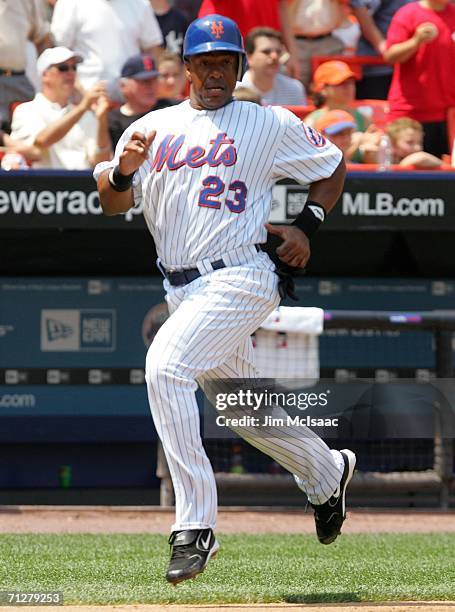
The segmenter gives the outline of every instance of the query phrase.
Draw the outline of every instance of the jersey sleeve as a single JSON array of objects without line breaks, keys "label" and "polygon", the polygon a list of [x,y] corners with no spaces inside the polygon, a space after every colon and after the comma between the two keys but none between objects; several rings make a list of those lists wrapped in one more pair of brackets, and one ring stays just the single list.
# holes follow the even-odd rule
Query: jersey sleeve
[{"label": "jersey sleeve", "polygon": [[398,10],[393,17],[387,32],[386,44],[388,49],[389,47],[395,44],[403,42],[411,38],[414,33],[415,28],[413,19],[409,20],[408,12],[407,10],[403,11],[406,7],[406,6]]},{"label": "jersey sleeve", "polygon": [[329,177],[334,173],[342,158],[342,152],[315,129],[302,122],[287,109],[276,109],[281,115],[284,133],[275,155],[273,170],[273,180],[288,178],[293,179],[302,184],[308,184]]}]

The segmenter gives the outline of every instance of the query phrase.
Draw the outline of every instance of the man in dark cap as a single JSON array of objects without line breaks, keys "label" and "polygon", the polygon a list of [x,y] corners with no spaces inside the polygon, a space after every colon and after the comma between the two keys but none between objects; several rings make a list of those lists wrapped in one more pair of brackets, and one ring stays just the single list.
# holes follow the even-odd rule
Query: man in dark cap
[{"label": "man in dark cap", "polygon": [[114,147],[127,127],[135,121],[150,111],[157,110],[172,105],[171,101],[164,99],[157,100],[158,72],[156,65],[152,56],[139,54],[131,57],[126,61],[121,70],[120,89],[125,101],[123,105],[109,112],[108,122],[111,139]]}]

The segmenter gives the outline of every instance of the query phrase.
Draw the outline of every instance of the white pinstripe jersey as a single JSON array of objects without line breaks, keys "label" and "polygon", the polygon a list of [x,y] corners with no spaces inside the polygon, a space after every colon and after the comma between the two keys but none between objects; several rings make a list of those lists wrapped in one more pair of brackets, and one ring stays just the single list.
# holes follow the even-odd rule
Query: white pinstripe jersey
[{"label": "white pinstripe jersey", "polygon": [[264,227],[271,211],[272,187],[276,181],[283,178],[291,178],[303,184],[310,183],[328,177],[334,172],[342,157],[341,151],[315,130],[302,123],[295,115],[280,107],[264,107],[248,102],[234,101],[216,110],[195,110],[187,100],[178,105],[149,113],[132,124],[119,140],[113,161],[97,165],[94,174],[96,179],[105,168],[115,166],[126,143],[135,130],[146,135],[155,129],[157,134],[150,150],[149,158],[139,169],[134,178],[134,196],[136,205],[142,202],[144,216],[155,243],[158,255],[164,266],[169,268],[190,267],[205,259],[216,260],[226,253],[242,246],[265,242],[267,233]]}]

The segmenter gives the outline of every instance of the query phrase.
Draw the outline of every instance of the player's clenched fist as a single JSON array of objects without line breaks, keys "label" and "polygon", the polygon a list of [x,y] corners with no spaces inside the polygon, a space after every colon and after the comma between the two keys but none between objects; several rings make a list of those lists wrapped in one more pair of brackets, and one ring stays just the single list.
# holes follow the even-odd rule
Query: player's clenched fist
[{"label": "player's clenched fist", "polygon": [[297,267],[304,268],[310,256],[310,243],[308,238],[304,232],[295,226],[282,225],[274,226],[268,223],[265,226],[269,233],[276,235],[283,239],[283,243],[275,250],[280,260],[292,267]]},{"label": "player's clenched fist", "polygon": [[154,130],[147,136],[139,132],[134,132],[129,140],[126,144],[122,153],[119,158],[119,170],[122,175],[129,175],[134,173],[143,163],[148,157],[149,149],[156,136],[156,131]]}]

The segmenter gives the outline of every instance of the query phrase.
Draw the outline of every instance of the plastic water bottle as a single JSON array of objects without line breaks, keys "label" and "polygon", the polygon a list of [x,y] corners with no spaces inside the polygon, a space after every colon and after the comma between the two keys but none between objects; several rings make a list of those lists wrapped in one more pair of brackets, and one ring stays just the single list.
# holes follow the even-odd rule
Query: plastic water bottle
[{"label": "plastic water bottle", "polygon": [[59,469],[59,483],[61,488],[67,489],[71,487],[72,481],[72,467],[69,465],[62,465]]},{"label": "plastic water bottle", "polygon": [[384,132],[379,140],[377,158],[378,171],[381,172],[388,171],[391,169],[392,161],[392,145],[389,136]]}]

